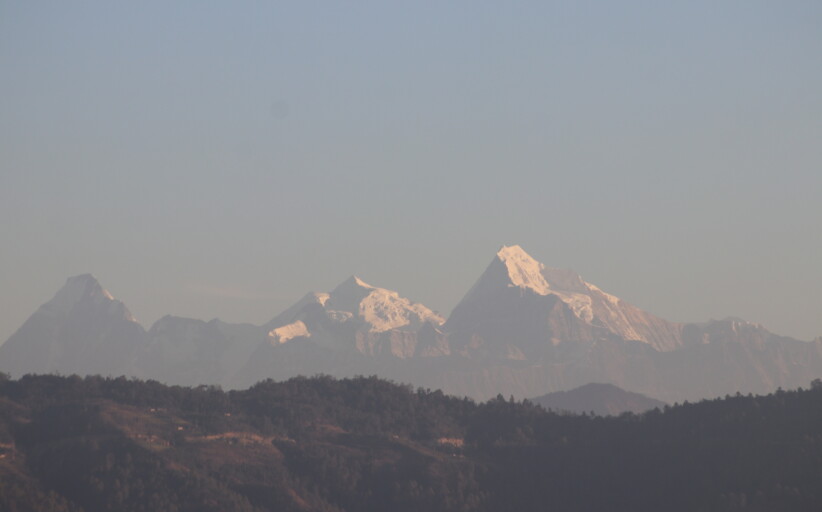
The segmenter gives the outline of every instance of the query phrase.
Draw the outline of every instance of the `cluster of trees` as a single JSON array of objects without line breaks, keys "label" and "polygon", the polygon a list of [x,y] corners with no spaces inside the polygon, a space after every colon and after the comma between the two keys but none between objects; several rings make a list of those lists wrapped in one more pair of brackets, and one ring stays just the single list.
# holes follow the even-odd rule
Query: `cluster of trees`
[{"label": "cluster of trees", "polygon": [[768,396],[736,396],[615,417],[557,414],[526,401],[498,398],[480,404],[429,390],[415,389],[373,377],[337,380],[326,376],[262,382],[247,390],[226,392],[212,386],[189,388],[123,378],[26,376],[18,380],[0,379],[0,510],[99,511],[429,510],[433,511],[508,510],[819,510],[822,506],[822,381],[807,390],[780,391]]}]

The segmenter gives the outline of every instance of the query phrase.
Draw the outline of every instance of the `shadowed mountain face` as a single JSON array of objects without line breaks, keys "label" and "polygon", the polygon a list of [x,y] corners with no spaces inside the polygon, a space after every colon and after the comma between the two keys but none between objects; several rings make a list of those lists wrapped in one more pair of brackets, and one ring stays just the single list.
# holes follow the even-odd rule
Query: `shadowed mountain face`
[{"label": "shadowed mountain face", "polygon": [[531,401],[540,405],[549,410],[570,412],[579,414],[584,413],[591,413],[602,416],[617,415],[627,412],[638,414],[656,408],[661,408],[665,406],[664,402],[636,393],[629,392],[610,384],[592,383],[567,391],[559,391],[531,399]]},{"label": "shadowed mountain face", "polygon": [[328,293],[310,293],[262,327],[164,316],[147,333],[131,316],[123,304],[110,296],[90,275],[71,278],[52,300],[42,306],[0,349],[0,370],[16,376],[31,372],[49,372],[135,376],[186,385],[217,384],[228,387],[245,387],[267,378],[279,379],[322,373],[335,376],[374,375],[479,399],[512,395],[522,398],[578,387],[593,382],[609,383],[669,402],[796,387],[822,375],[822,338],[810,343],[774,335],[761,326],[734,319],[682,325],[661,319],[597,288],[572,271],[544,267],[518,246],[503,247],[446,320],[425,306],[352,276]]},{"label": "shadowed mountain face", "polygon": [[228,324],[215,319],[209,322],[185,318],[166,316],[156,322],[148,332],[149,341],[145,350],[140,353],[136,359],[135,370],[139,375],[172,384],[189,385],[208,383],[213,384],[228,385],[227,376],[234,375],[245,365],[254,350],[266,339],[263,331],[260,327],[247,324]]},{"label": "shadowed mountain face", "polygon": [[115,375],[133,373],[132,365],[135,355],[145,349],[147,337],[143,328],[133,317],[122,302],[116,300],[102,288],[93,276],[87,274],[70,278],[52,299],[40,307],[0,348],[0,370],[19,376],[28,373],[98,374]]}]

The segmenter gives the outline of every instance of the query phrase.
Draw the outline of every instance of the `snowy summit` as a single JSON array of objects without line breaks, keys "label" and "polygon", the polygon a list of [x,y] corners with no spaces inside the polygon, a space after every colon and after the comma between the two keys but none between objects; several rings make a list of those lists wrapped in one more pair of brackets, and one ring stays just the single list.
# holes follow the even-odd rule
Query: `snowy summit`
[{"label": "snowy summit", "polygon": [[541,274],[544,269],[544,265],[535,260],[518,245],[504,246],[497,252],[497,257],[506,267],[511,284],[510,286],[515,286],[529,289],[541,295],[546,295],[551,292],[549,284]]},{"label": "snowy summit", "polygon": [[439,325],[443,323],[444,319],[422,304],[414,303],[407,299],[399,296],[397,292],[373,286],[368,284],[356,276],[352,276],[331,292],[326,305],[327,309],[348,312],[359,317],[368,324],[370,332],[382,332],[409,325],[417,326],[429,322]]}]

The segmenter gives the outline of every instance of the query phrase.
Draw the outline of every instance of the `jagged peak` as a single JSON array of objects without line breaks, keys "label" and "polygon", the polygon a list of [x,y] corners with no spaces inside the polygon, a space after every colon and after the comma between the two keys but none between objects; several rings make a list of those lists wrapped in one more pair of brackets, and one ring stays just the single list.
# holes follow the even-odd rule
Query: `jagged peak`
[{"label": "jagged peak", "polygon": [[443,318],[423,305],[399,296],[399,292],[370,285],[354,274],[332,291],[328,301],[325,305],[328,310],[347,312],[359,317],[371,326],[370,331],[379,332],[411,324],[421,323],[429,321],[437,325],[444,323]]},{"label": "jagged peak", "polygon": [[544,265],[533,258],[518,245],[504,246],[497,252],[497,258],[505,265],[510,283],[510,285],[529,289],[541,295],[547,295],[550,291],[550,286],[543,275]]}]

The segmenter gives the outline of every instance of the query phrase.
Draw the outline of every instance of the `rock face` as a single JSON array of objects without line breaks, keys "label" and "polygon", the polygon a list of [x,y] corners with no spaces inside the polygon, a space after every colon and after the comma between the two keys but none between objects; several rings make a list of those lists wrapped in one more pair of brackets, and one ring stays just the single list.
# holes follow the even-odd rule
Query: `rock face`
[{"label": "rock face", "polygon": [[117,301],[89,275],[74,277],[0,348],[0,370],[18,376],[30,372],[129,375],[183,385],[217,384],[227,387],[245,387],[265,378],[278,379],[322,373],[336,376],[373,375],[482,400],[498,396],[532,397],[596,382],[608,383],[671,403],[748,392],[763,393],[806,385],[822,375],[822,338],[809,343],[774,335],[761,326],[734,318],[698,324],[675,324],[643,311],[583,280],[573,271],[544,267],[517,245],[500,249],[484,272],[445,321],[440,315],[387,289],[372,286],[353,276],[328,293],[310,293],[262,326],[170,317],[161,318],[146,332]]}]

